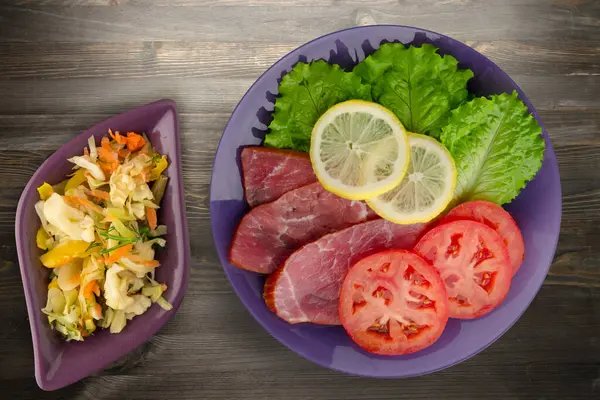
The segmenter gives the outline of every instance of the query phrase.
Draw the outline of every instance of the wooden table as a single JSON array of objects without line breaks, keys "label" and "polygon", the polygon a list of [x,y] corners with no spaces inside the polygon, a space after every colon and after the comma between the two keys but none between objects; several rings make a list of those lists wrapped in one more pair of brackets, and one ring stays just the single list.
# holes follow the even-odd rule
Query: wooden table
[{"label": "wooden table", "polygon": [[[600,222],[600,2],[593,0],[501,0],[497,1],[447,0],[396,1],[286,0],[2,0],[0,7],[0,388],[0,397],[8,399],[308,399],[435,399],[600,398]],[[208,188],[214,151],[230,112],[255,79],[281,56],[308,40],[338,29],[375,23],[412,25],[434,30],[464,41],[499,64],[522,87],[540,113],[552,139],[559,161],[564,195],[562,230],[554,264],[536,299],[515,326],[487,350],[460,365],[432,375],[406,380],[374,380],[347,376],[318,367],[282,346],[256,323],[234,294],[219,264],[209,229]],[[151,341],[106,371],[57,392],[41,392],[34,380],[32,347],[14,240],[14,216],[18,198],[27,181],[45,158],[80,131],[112,115],[165,96],[179,103],[183,144],[183,171],[192,250],[192,270],[188,293],[179,312]]]}]

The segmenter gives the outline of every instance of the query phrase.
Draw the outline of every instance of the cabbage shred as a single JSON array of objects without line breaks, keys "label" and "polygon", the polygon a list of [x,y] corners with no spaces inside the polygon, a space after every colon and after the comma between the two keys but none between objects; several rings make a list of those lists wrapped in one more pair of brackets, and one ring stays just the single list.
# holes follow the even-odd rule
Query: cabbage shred
[{"label": "cabbage shred", "polygon": [[108,328],[111,333],[120,333],[126,326],[128,321],[144,313],[155,303],[167,311],[173,308],[162,296],[168,287],[154,280],[155,269],[161,265],[156,259],[156,249],[167,246],[163,237],[167,232],[166,226],[157,224],[161,199],[166,189],[168,161],[166,157],[156,152],[147,137],[133,132],[123,133],[109,131],[109,136],[103,138],[99,144],[91,136],[82,155],[70,158],[75,172],[70,178],[54,186],[45,183],[39,188],[40,200],[34,207],[42,225],[36,236],[36,244],[46,252],[40,258],[44,266],[51,269],[46,306],[41,311],[47,315],[49,324],[67,340],[82,341],[98,328]]}]

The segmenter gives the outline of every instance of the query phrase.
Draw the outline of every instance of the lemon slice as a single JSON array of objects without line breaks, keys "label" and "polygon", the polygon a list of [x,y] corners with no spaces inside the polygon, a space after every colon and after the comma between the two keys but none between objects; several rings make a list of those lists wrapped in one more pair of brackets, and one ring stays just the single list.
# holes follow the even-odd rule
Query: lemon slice
[{"label": "lemon slice", "polygon": [[402,124],[392,112],[377,104],[360,100],[350,100],[336,105],[323,114],[313,128],[310,155],[314,171],[319,181],[325,188],[341,197],[353,200],[361,200],[374,197],[387,192],[399,184],[404,176],[408,165],[410,154],[407,134]]},{"label": "lemon slice", "polygon": [[410,163],[406,174],[400,184],[390,191],[375,198],[367,200],[368,205],[379,215],[383,218],[399,224],[408,224],[422,222],[427,222],[433,219],[443,211],[452,199],[456,183],[456,170],[453,158],[444,146],[431,137],[410,133],[408,135],[411,153]]}]

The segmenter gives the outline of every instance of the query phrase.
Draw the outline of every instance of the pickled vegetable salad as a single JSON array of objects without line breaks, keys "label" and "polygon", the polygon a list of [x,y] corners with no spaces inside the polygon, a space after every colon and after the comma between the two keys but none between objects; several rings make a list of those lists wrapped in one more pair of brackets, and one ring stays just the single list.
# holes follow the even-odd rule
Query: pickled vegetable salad
[{"label": "pickled vegetable salad", "polygon": [[48,317],[51,326],[62,334],[68,340],[83,340],[99,327],[109,328],[112,334],[123,330],[128,320],[143,313],[155,302],[168,311],[172,307],[161,295],[168,288],[154,280],[155,268],[161,266],[155,258],[155,247],[165,247],[166,241],[160,237],[166,234],[166,226],[157,224],[157,211],[165,190],[168,178],[163,173],[168,165],[166,157],[156,152],[146,137],[132,132],[123,135],[109,130],[109,137],[102,138],[101,145],[97,148],[94,137],[90,137],[84,155],[71,158],[75,172],[66,180],[54,186],[45,183],[38,188],[41,200],[34,205],[42,225],[36,236],[37,247],[46,251],[41,257],[42,264],[51,271],[47,303],[43,311]]}]

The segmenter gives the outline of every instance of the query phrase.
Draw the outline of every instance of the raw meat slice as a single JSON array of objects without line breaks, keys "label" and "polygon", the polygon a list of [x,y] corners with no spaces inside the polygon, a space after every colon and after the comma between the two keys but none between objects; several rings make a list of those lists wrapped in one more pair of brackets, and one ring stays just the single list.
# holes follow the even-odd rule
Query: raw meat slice
[{"label": "raw meat slice", "polygon": [[286,192],[317,181],[308,153],[302,153],[289,150],[284,150],[260,147],[249,147],[242,150],[241,157],[243,176],[243,181],[246,199],[251,207],[276,200]]},{"label": "raw meat slice", "polygon": [[342,283],[349,268],[364,257],[388,249],[411,249],[426,230],[427,224],[399,225],[381,219],[352,226],[339,232],[332,233],[304,246],[289,257],[283,266],[269,276],[265,284],[264,297],[268,307],[280,317],[290,323],[312,322],[318,324],[337,325],[341,324],[338,311],[339,295]]},{"label": "raw meat slice", "polygon": [[324,235],[378,217],[364,202],[347,200],[325,190],[318,182],[317,182],[288,192],[277,200],[252,209],[242,220],[233,239],[230,255],[231,264],[251,271],[268,274],[272,272],[282,264],[290,254],[302,246],[319,238]]}]

